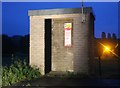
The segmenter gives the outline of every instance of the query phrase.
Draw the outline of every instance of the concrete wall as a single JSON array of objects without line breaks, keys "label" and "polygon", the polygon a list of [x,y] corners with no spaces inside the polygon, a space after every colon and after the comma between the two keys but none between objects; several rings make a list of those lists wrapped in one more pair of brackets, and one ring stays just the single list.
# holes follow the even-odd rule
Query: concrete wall
[{"label": "concrete wall", "polygon": [[95,19],[93,15],[92,14],[88,14],[90,15],[89,22],[89,33],[88,40],[89,44],[88,48],[89,52],[88,50],[89,62],[89,66],[88,64],[89,68],[89,73],[93,75],[94,73],[95,75],[94,66],[95,62],[94,57],[94,45],[95,47],[94,41],[95,43],[94,38],[95,40],[94,35],[94,21]]},{"label": "concrete wall", "polygon": [[74,50],[74,72],[78,73],[80,72],[84,73],[88,73],[88,59],[89,61],[88,52],[88,47],[89,45],[88,40],[89,26],[90,22],[89,24],[89,16],[90,18],[89,14],[87,14],[85,15],[86,19],[86,22],[84,23],[81,22],[81,16],[75,17],[74,20],[74,29],[73,36]]},{"label": "concrete wall", "polygon": [[38,66],[36,67],[40,68],[40,71],[43,75],[44,73],[44,46],[45,48],[44,44],[44,40],[45,42],[44,37],[44,19],[36,16],[31,16],[30,19],[30,65],[33,66]]},{"label": "concrete wall", "polygon": [[53,21],[52,34],[52,71],[73,71],[73,47],[69,48],[65,47],[64,44],[64,23],[69,22],[73,23],[73,19],[68,18],[64,19],[66,18],[56,18],[55,20],[55,18],[51,21]]}]

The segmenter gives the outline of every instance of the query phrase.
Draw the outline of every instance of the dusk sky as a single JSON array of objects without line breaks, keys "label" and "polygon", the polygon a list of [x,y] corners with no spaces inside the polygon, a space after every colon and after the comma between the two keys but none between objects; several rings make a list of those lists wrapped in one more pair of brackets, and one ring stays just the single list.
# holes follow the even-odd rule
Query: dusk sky
[{"label": "dusk sky", "polygon": [[[79,2],[55,2],[36,2],[3,2],[2,5],[2,30],[3,34],[6,34],[10,36],[17,35],[24,35],[29,34],[29,21],[28,10],[38,10],[45,9],[62,8],[79,8],[81,7],[81,3]],[[85,2],[84,5],[86,7],[92,7],[95,17],[95,37],[99,37],[101,36],[101,32],[112,33],[116,33],[117,36],[118,34],[118,3],[116,2]]]}]

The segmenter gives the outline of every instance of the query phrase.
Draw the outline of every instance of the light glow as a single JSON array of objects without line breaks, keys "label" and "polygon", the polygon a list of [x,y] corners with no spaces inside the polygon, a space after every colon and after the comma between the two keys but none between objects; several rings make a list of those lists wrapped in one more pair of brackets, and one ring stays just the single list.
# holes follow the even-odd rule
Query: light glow
[{"label": "light glow", "polygon": [[118,57],[120,57],[115,53],[114,52],[114,51],[110,49],[111,48],[99,42],[105,49],[104,48],[103,55],[105,52],[109,52],[110,54],[110,52],[114,55]]},{"label": "light glow", "polygon": [[110,47],[106,46],[105,45],[104,49],[105,47],[104,52],[110,52]]}]

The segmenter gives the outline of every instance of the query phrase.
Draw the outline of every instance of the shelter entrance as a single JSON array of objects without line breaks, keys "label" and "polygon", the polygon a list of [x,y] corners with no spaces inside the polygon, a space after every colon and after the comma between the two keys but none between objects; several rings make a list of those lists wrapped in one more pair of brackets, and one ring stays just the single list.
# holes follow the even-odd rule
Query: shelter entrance
[{"label": "shelter entrance", "polygon": [[51,23],[52,25],[52,20],[50,19],[45,19],[45,74],[50,72],[51,70],[51,27],[52,29],[51,25],[52,27]]}]

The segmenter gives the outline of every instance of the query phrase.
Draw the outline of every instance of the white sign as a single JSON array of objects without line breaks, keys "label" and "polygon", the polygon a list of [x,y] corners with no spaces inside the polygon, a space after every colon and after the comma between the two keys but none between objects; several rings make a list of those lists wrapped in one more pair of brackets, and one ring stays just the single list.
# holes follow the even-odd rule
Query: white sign
[{"label": "white sign", "polygon": [[71,37],[72,31],[72,23],[64,23],[64,46],[69,47],[73,46],[72,45],[72,35]]}]

